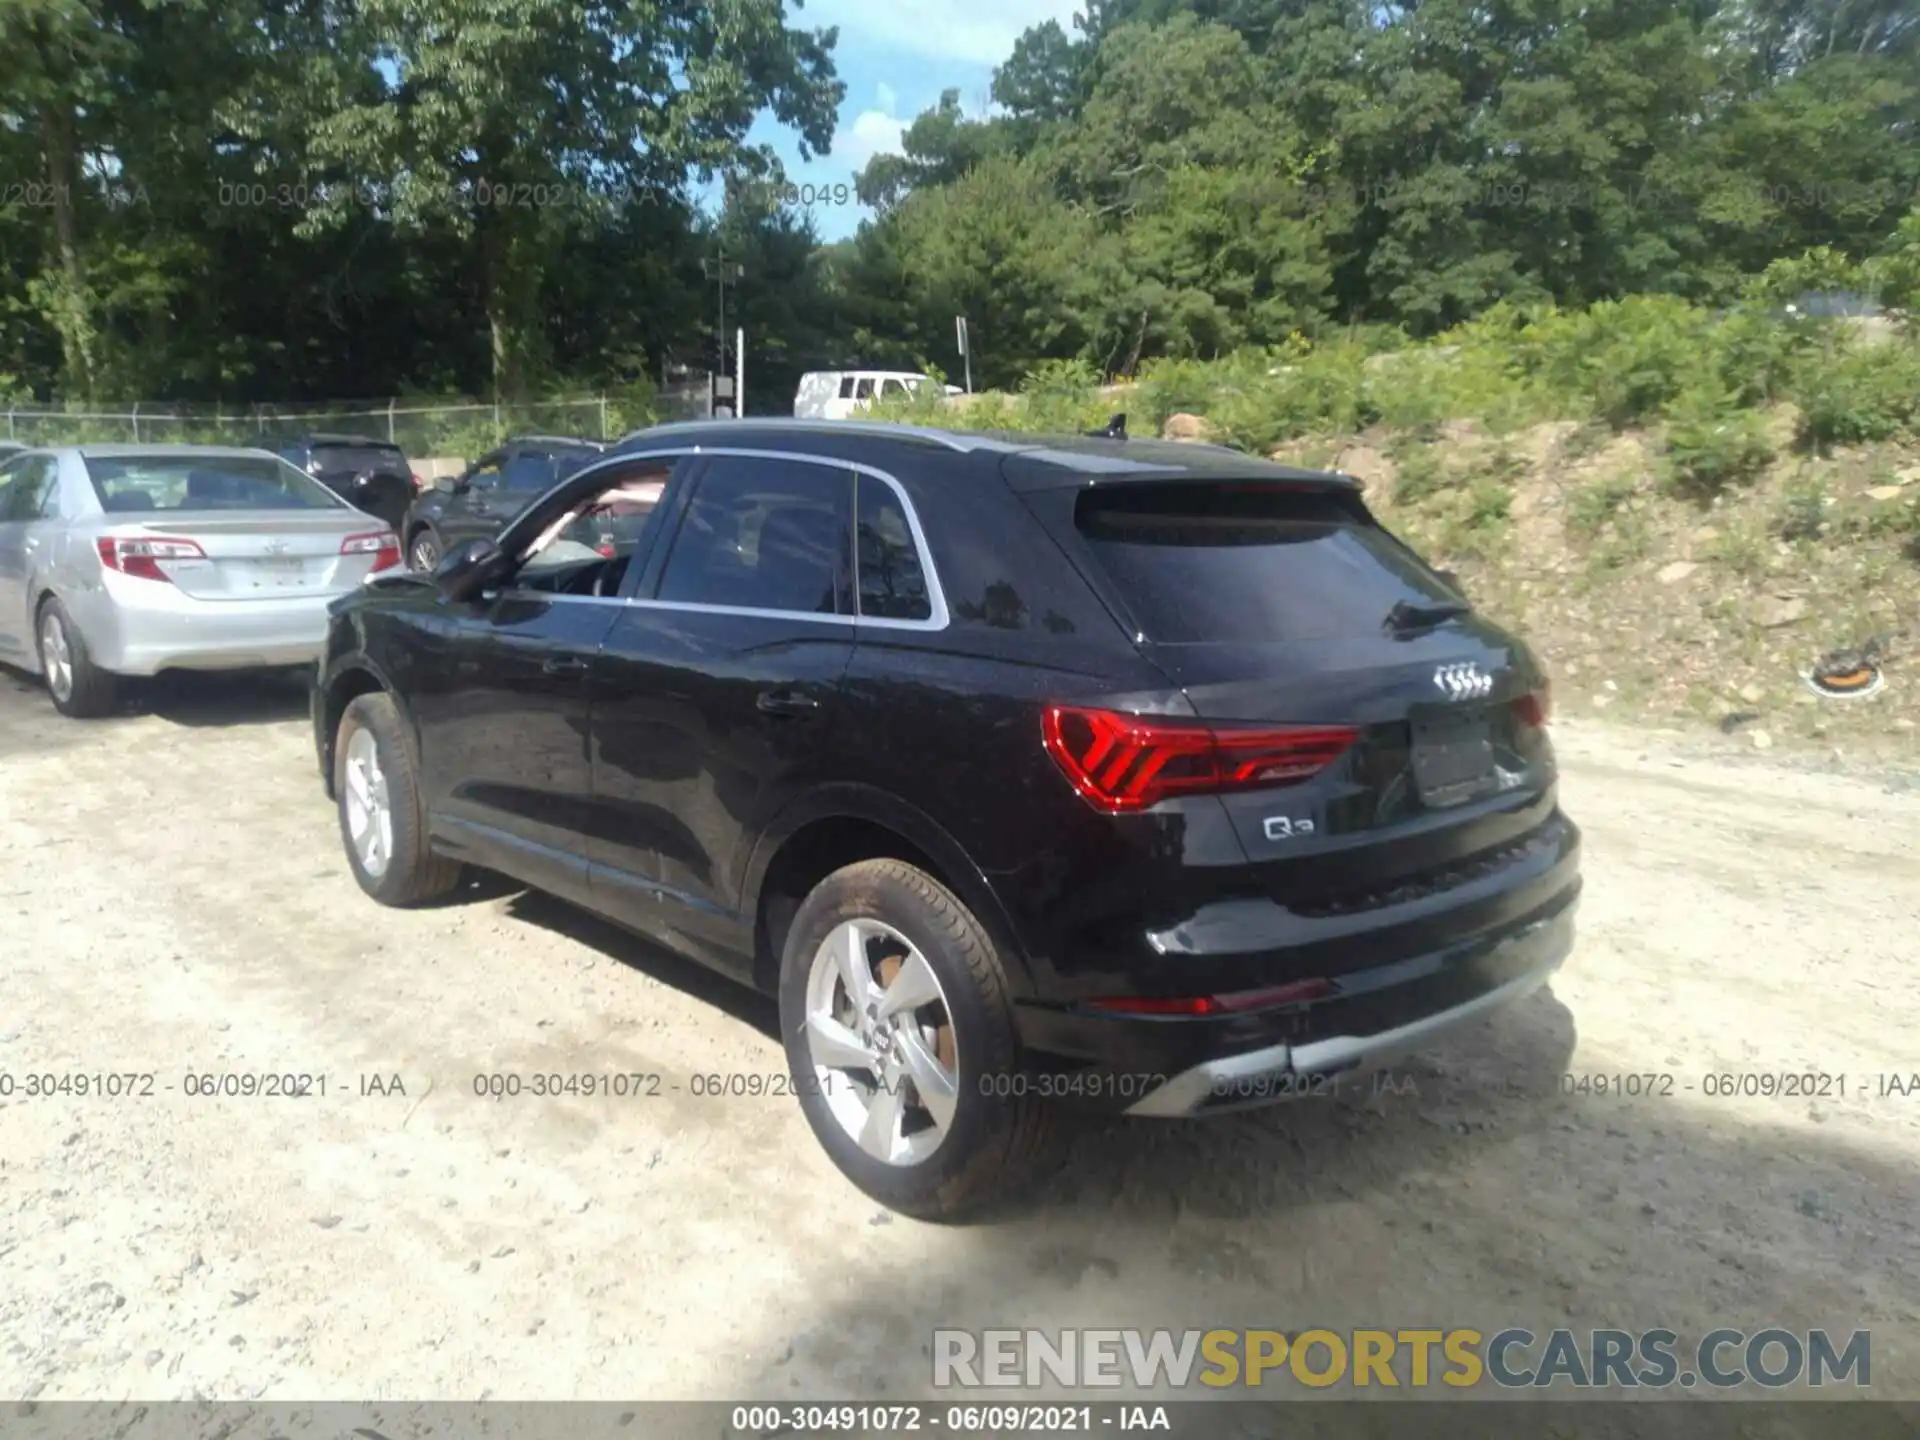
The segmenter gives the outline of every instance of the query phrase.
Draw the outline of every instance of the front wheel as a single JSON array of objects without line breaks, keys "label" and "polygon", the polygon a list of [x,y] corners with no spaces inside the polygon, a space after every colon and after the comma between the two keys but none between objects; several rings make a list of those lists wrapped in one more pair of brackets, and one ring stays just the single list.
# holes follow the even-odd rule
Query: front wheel
[{"label": "front wheel", "polygon": [[36,633],[41,670],[51,699],[59,713],[70,718],[91,719],[111,714],[116,696],[116,676],[94,664],[82,634],[58,599],[48,598],[38,614]]},{"label": "front wheel", "polygon": [[965,1219],[1009,1197],[1031,1179],[1050,1148],[1052,1113],[1036,1095],[996,1095],[992,1079],[1014,1073],[1018,1051],[1005,975],[997,950],[976,918],[939,881],[905,862],[873,859],[838,870],[815,887],[794,918],[781,963],[780,1005],[785,1048],[804,1112],[817,1138],[843,1173],[866,1194],[901,1213],[939,1222]]},{"label": "front wheel", "polygon": [[342,839],[353,875],[365,893],[382,904],[401,908],[440,898],[456,889],[462,868],[458,862],[434,854],[428,846],[425,810],[416,767],[397,706],[388,694],[372,693],[357,697],[346,707],[336,735],[335,782]]}]

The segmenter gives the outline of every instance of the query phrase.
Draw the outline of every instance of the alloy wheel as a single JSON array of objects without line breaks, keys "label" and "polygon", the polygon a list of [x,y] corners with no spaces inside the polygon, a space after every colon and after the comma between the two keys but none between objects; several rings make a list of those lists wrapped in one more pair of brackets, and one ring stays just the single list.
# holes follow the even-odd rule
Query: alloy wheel
[{"label": "alloy wheel", "polygon": [[388,786],[373,733],[366,729],[356,729],[347,745],[344,800],[349,836],[363,871],[375,880],[384,874],[392,858],[393,830]]},{"label": "alloy wheel", "polygon": [[817,950],[808,977],[805,1025],[807,1047],[828,1111],[866,1154],[891,1165],[906,1166],[925,1162],[940,1146],[950,1131],[959,1097],[957,1048],[950,1010],[938,977],[924,955],[896,929],[875,919],[855,919],[836,925]]},{"label": "alloy wheel", "polygon": [[71,698],[74,680],[71,650],[60,616],[50,608],[42,618],[40,630],[42,666],[50,691],[57,700],[65,702]]}]

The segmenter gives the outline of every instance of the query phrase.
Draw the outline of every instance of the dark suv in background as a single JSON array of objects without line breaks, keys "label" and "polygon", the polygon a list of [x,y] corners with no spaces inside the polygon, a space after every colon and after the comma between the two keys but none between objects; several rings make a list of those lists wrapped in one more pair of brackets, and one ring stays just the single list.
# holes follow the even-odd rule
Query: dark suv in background
[{"label": "dark suv in background", "polygon": [[420,485],[402,448],[392,442],[347,435],[311,435],[275,442],[270,448],[361,511],[378,517],[398,533]]},{"label": "dark suv in background", "polygon": [[[1488,620],[1371,516],[1354,481],[1203,446],[1108,438],[997,438],[854,422],[722,421],[644,431],[533,503],[497,540],[472,540],[430,576],[404,572],[336,602],[313,701],[317,753],[356,882],[390,906],[443,896],[469,861],[568,898],[778,998],[790,1073],[751,1093],[794,1093],[830,1157],[869,1195],[917,1216],[954,1218],[999,1194],[1041,1154],[1053,1105],[1063,1099],[1145,1116],[1194,1116],[1319,1093],[1545,983],[1572,947],[1580,835],[1558,806],[1545,677],[1526,645]],[[601,553],[560,538],[610,496],[659,493],[639,533]]]},{"label": "dark suv in background", "polygon": [[435,482],[423,489],[401,526],[403,553],[415,570],[430,571],[446,553],[467,540],[495,536],[525,508],[569,474],[604,454],[607,443],[574,437],[531,436],[515,438],[472,463],[459,477]]}]

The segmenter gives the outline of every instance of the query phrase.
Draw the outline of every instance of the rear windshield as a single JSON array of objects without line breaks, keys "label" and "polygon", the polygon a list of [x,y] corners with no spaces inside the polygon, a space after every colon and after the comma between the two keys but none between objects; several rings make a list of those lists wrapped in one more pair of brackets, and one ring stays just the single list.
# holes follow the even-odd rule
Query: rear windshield
[{"label": "rear windshield", "polygon": [[1369,519],[1358,503],[1340,492],[1299,488],[1265,482],[1186,482],[1094,488],[1080,495],[1074,521],[1085,543],[1151,641],[1172,644],[1310,640],[1377,630],[1397,601],[1422,605],[1459,598],[1432,571]]},{"label": "rear windshield", "polygon": [[408,464],[400,448],[368,444],[346,444],[316,443],[311,448],[312,462],[327,473],[351,471],[356,474],[371,469],[405,472]]},{"label": "rear windshield", "polygon": [[261,457],[188,456],[170,457],[91,458],[84,462],[97,497],[108,514],[212,510],[322,510],[342,508],[343,503],[322,486],[283,461]]}]

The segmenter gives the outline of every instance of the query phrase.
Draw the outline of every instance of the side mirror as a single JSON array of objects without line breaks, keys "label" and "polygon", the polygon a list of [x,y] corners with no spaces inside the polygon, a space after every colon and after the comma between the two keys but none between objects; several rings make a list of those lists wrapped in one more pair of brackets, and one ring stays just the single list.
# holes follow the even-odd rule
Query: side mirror
[{"label": "side mirror", "polygon": [[444,556],[434,570],[432,578],[433,585],[442,598],[452,603],[461,603],[473,598],[505,576],[511,567],[510,557],[491,539],[477,538],[466,542]]}]

